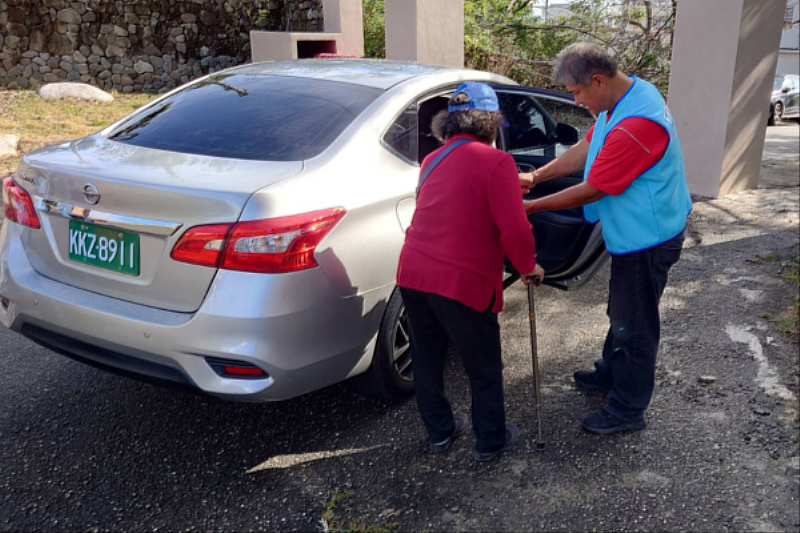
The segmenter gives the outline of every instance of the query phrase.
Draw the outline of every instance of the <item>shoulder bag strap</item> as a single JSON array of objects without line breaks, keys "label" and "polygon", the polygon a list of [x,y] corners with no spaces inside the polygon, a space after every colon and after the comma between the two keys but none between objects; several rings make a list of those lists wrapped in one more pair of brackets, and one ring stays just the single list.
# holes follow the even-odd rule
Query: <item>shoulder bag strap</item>
[{"label": "shoulder bag strap", "polygon": [[446,157],[456,148],[462,145],[473,141],[471,139],[463,138],[455,141],[439,154],[422,172],[417,189],[417,194],[418,194],[423,184],[430,174],[439,164]]}]

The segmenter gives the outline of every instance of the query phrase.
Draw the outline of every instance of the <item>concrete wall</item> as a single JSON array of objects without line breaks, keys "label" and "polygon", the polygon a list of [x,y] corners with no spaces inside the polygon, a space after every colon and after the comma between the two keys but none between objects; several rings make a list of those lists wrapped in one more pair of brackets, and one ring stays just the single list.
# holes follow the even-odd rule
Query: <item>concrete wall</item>
[{"label": "concrete wall", "polygon": [[669,93],[669,105],[677,126],[686,161],[687,178],[692,192],[704,196],[715,197],[757,186],[773,80],[777,61],[781,25],[786,4],[784,0],[681,0],[678,6]]},{"label": "concrete wall", "polygon": [[434,64],[462,67],[464,63],[464,0],[385,0],[386,36],[386,59],[415,61]]},{"label": "concrete wall", "polygon": [[106,90],[162,92],[210,72],[250,60],[249,29],[260,27],[267,29],[316,31],[322,28],[323,18],[320,0],[78,0],[0,0],[0,87],[34,89],[45,83],[63,81],[82,81]]}]

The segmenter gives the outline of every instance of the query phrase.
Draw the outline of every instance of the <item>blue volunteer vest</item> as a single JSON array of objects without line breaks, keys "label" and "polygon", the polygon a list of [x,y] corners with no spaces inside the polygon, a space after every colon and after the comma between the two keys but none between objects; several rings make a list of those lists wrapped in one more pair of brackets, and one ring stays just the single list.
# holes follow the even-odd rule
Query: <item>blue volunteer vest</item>
[{"label": "blue volunteer vest", "polygon": [[686,181],[683,157],[677,133],[669,110],[662,96],[653,85],[633,76],[634,84],[613,109],[612,117],[607,121],[607,111],[600,114],[595,125],[584,174],[586,181],[594,161],[604,146],[607,134],[623,120],[633,117],[642,117],[660,124],[669,134],[669,144],[663,157],[653,166],[635,179],[621,195],[607,195],[600,200],[584,207],[584,217],[589,222],[601,222],[606,248],[613,254],[627,254],[657,246],[674,238],[685,229],[687,217],[693,206]]}]

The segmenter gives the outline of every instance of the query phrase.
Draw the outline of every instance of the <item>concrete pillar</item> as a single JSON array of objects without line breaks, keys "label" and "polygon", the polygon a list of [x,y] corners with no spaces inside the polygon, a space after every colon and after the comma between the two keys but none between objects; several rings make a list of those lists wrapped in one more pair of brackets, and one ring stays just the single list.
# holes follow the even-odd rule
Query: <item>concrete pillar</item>
[{"label": "concrete pillar", "polygon": [[270,32],[250,31],[253,62],[277,60],[289,60],[313,57],[318,54],[333,54],[360,57],[364,57],[364,42],[362,0],[323,0],[323,11],[325,32]]},{"label": "concrete pillar", "polygon": [[708,197],[722,196],[744,189],[757,188],[771,95],[786,0],[682,0],[678,3],[668,103],[678,129],[685,158],[688,183],[692,193]]},{"label": "concrete pillar", "polygon": [[340,37],[337,42],[337,53],[341,55],[350,55],[360,57],[364,56],[363,0],[323,0],[324,27],[326,33],[339,33]]},{"label": "concrete pillar", "polygon": [[449,66],[464,67],[464,0],[385,0],[386,59],[414,61]]}]

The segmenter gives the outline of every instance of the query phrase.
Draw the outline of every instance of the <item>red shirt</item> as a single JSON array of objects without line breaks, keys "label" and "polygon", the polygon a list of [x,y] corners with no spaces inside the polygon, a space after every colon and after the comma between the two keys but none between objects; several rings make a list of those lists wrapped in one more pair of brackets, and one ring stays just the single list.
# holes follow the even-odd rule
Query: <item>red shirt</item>
[{"label": "red shirt", "polygon": [[[516,165],[511,156],[471,137],[475,141],[457,147],[431,172],[417,196],[416,209],[400,257],[397,280],[399,286],[448,297],[481,312],[488,309],[494,295],[491,311],[496,313],[502,310],[503,256],[507,257],[521,274],[530,273],[536,267],[535,244],[531,226],[525,214]],[[425,169],[444,147],[427,156],[420,168]],[[466,135],[460,135],[447,140],[449,144]]]},{"label": "red shirt", "polygon": [[[592,165],[587,181],[593,188],[610,195],[618,195],[625,191],[632,181],[655,165],[663,157],[669,142],[669,134],[661,125],[649,119],[638,117],[624,119],[608,133],[603,147]],[[586,135],[586,140],[591,143],[594,125]]]}]

